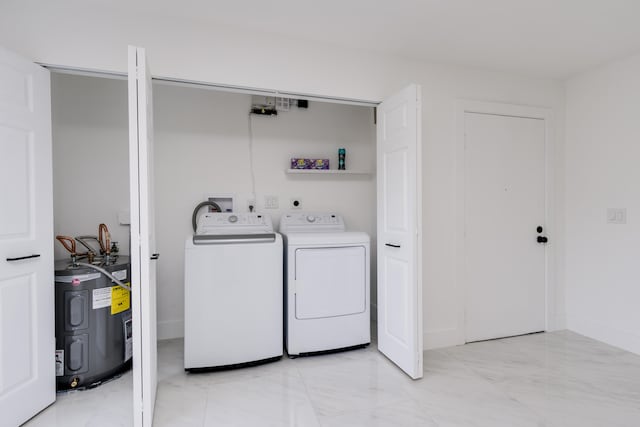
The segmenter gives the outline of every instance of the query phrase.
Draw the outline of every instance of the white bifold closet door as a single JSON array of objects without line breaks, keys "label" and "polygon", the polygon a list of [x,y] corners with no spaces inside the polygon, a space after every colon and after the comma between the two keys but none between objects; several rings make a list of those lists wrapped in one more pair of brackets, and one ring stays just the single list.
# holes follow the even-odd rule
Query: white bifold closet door
[{"label": "white bifold closet door", "polygon": [[130,197],[131,231],[132,311],[134,332],[133,370],[134,426],[139,427],[147,427],[152,426],[157,386],[157,334],[156,311],[156,268],[155,263],[158,255],[155,251],[155,245],[153,149],[153,130],[151,76],[147,66],[144,49],[130,46],[128,55],[130,158]]},{"label": "white bifold closet door", "polygon": [[421,245],[421,101],[421,87],[416,85],[411,85],[382,102],[377,109],[377,247],[378,265],[377,288],[378,320],[378,349],[412,378],[417,379],[423,376]]},{"label": "white bifold closet door", "polygon": [[18,426],[55,401],[55,368],[54,295],[52,161],[50,76],[47,70],[7,50],[0,48],[0,310],[0,426]]}]

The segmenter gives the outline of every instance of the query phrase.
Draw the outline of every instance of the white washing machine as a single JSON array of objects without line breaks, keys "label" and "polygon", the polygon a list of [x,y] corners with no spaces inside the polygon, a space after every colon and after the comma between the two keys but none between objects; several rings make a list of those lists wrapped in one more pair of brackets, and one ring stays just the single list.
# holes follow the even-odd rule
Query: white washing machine
[{"label": "white washing machine", "polygon": [[325,213],[287,213],[282,216],[279,230],[285,242],[285,338],[288,355],[293,356],[364,346],[370,343],[370,238],[366,233],[346,231],[343,218],[339,214]]},{"label": "white washing machine", "polygon": [[280,359],[283,353],[283,249],[281,236],[273,231],[271,219],[268,215],[253,213],[207,213],[199,217],[196,233],[185,240],[185,311],[184,366],[186,370],[234,367]]}]

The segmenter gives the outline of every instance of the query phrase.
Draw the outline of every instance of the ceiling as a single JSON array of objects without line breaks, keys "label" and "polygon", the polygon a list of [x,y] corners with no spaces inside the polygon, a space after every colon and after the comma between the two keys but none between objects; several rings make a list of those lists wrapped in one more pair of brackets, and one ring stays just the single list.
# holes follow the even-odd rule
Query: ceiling
[{"label": "ceiling", "polygon": [[640,51],[640,0],[354,0],[243,0],[227,1],[205,0],[138,0],[134,2],[123,0],[91,0],[105,7],[131,11],[134,7],[141,13],[238,27],[245,30],[266,32],[372,51],[414,59],[552,78],[564,78]]}]

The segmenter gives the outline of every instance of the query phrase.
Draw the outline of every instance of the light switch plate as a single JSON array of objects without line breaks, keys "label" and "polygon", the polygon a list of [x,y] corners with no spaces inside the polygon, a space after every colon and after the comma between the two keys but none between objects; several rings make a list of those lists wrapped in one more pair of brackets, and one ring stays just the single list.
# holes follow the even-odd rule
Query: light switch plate
[{"label": "light switch plate", "polygon": [[612,224],[627,224],[627,208],[607,208],[607,223]]}]

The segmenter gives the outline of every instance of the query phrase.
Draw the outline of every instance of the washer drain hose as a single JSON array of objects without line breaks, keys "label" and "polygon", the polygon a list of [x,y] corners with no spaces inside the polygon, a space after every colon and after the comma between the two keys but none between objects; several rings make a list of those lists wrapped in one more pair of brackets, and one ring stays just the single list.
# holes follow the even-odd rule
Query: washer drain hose
[{"label": "washer drain hose", "polygon": [[204,201],[197,205],[193,212],[192,217],[192,225],[194,233],[196,232],[197,224],[197,215],[199,211],[202,207],[208,206],[212,207],[214,212],[222,212],[220,206],[216,203],[212,201],[206,200],[208,201]]},{"label": "washer drain hose", "polygon": [[132,288],[128,286],[111,274],[111,273],[104,269],[95,265],[87,263],[79,262],[76,264],[82,266],[91,268],[95,270],[104,274],[119,286],[131,292]]}]

